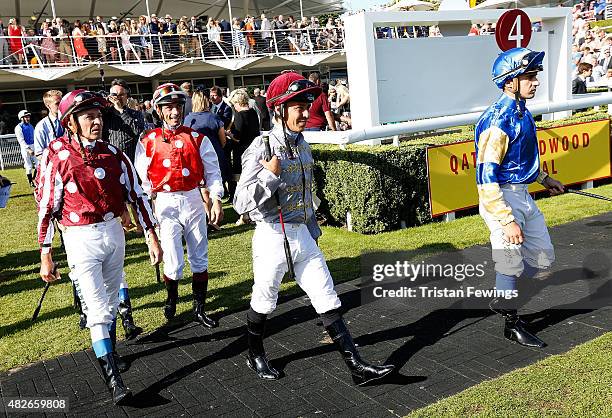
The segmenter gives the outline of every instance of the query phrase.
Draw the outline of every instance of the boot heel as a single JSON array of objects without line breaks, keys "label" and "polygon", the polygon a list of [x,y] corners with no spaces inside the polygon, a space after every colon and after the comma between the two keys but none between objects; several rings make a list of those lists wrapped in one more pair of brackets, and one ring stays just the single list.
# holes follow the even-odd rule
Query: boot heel
[{"label": "boot heel", "polygon": [[394,370],[395,366],[391,365],[379,366],[372,365],[362,360],[349,332],[342,318],[340,318],[326,328],[328,333],[351,373],[352,378],[354,383],[359,386],[375,380],[381,379],[389,374]]}]

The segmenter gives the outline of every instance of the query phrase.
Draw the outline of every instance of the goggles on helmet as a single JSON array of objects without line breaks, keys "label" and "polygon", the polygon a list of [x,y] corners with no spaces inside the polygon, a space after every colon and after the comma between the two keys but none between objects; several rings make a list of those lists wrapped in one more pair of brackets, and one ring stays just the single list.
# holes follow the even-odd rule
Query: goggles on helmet
[{"label": "goggles on helmet", "polygon": [[[306,79],[300,79],[294,81],[290,84],[285,92],[278,95],[267,100],[273,102],[279,100],[287,96],[298,92],[304,90],[316,87],[314,83]],[[305,98],[310,102],[314,101],[316,95],[312,94],[307,94]]]}]

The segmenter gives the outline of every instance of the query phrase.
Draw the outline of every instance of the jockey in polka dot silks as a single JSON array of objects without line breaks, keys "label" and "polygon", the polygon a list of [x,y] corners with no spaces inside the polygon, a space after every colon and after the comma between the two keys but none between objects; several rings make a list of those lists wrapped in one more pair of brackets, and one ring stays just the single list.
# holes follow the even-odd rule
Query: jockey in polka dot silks
[{"label": "jockey in polka dot silks", "polygon": [[199,185],[204,184],[208,190],[213,201],[211,212],[211,222],[216,224],[222,221],[223,213],[221,199],[223,195],[223,186],[217,157],[212,144],[207,137],[182,124],[186,95],[177,85],[168,83],[158,87],[153,94],[153,105],[163,123],[162,127],[144,133],[136,148],[135,165],[146,193],[155,201],[154,210],[159,223],[161,244],[164,251],[163,270],[167,293],[164,314],[168,321],[175,316],[178,296],[178,282],[183,277],[184,262],[183,237],[187,246],[187,254],[193,276],[192,287],[194,302],[194,313],[196,321],[209,328],[215,327],[219,324],[205,313],[204,308],[208,285],[208,259],[207,220]]},{"label": "jockey in polka dot silks", "polygon": [[101,110],[108,105],[107,101],[97,94],[84,90],[75,90],[64,97],[60,104],[61,122],[66,131],[65,135],[55,140],[44,152],[44,172],[40,173],[39,217],[38,234],[41,247],[41,276],[47,283],[56,280],[55,265],[52,259],[51,249],[55,226],[51,219],[57,218],[64,229],[63,237],[70,273],[87,318],[87,326],[90,330],[93,348],[115,404],[125,403],[131,393],[124,384],[120,374],[128,366],[115,352],[115,331],[119,289],[122,276],[125,253],[125,239],[120,219],[128,201],[136,206],[140,223],[147,232],[149,250],[152,264],[160,263],[161,251],[154,227],[155,223],[149,204],[143,196],[133,165],[122,152],[110,144],[100,141],[102,134],[102,121]]},{"label": "jockey in polka dot silks", "polygon": [[525,324],[517,314],[520,281],[535,275],[539,269],[548,268],[554,260],[554,251],[543,215],[528,192],[528,185],[536,180],[554,195],[565,192],[563,185],[539,169],[540,165],[535,122],[525,104],[526,100],[534,97],[539,83],[537,75],[543,68],[544,53],[522,48],[514,48],[500,54],[493,65],[492,73],[493,81],[502,91],[501,97],[485,111],[476,124],[475,133],[475,142],[477,157],[477,172],[476,177],[479,196],[479,210],[489,229],[496,274],[496,289],[499,295],[490,304],[492,310],[505,318],[504,337],[525,346],[544,347],[545,343],[525,328]]}]

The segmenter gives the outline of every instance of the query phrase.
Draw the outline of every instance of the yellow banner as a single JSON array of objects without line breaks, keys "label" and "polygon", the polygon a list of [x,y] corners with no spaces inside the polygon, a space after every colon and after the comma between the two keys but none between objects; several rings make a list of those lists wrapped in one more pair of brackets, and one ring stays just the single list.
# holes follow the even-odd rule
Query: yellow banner
[{"label": "yellow banner", "polygon": [[[546,129],[538,129],[537,133],[540,157],[541,169],[566,185],[579,183],[611,176],[610,145],[610,120],[603,120]],[[477,206],[478,198],[475,179],[476,169],[476,155],[473,141],[463,142],[428,148],[427,153],[430,205],[432,217],[446,213]],[[535,182],[530,187],[530,192],[540,191],[544,188]]]}]

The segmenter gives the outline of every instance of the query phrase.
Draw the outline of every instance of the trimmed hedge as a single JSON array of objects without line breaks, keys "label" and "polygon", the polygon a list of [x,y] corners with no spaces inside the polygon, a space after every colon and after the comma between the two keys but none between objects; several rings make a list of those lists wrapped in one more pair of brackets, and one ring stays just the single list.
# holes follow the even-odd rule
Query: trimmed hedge
[{"label": "trimmed hedge", "polygon": [[[601,27],[603,28],[612,26],[612,19],[607,19],[609,20],[605,20],[595,21],[589,22],[591,29],[593,29],[596,27]],[[610,33],[608,32],[612,32],[612,29],[605,29],[605,32]]]},{"label": "trimmed hedge", "polygon": [[[461,132],[448,135],[434,136],[400,143],[399,148],[391,145],[373,146],[349,145],[345,151],[336,146],[322,145],[312,145],[315,166],[314,170],[316,195],[323,200],[318,210],[333,224],[345,225],[347,212],[351,214],[353,230],[360,233],[372,234],[399,229],[403,223],[407,226],[414,226],[433,221],[430,215],[426,159],[426,149],[428,145],[438,145],[473,139],[473,126],[461,127]],[[537,123],[538,127],[551,127],[600,119],[608,117],[607,113],[591,111],[579,114],[565,120],[541,122]]]}]

